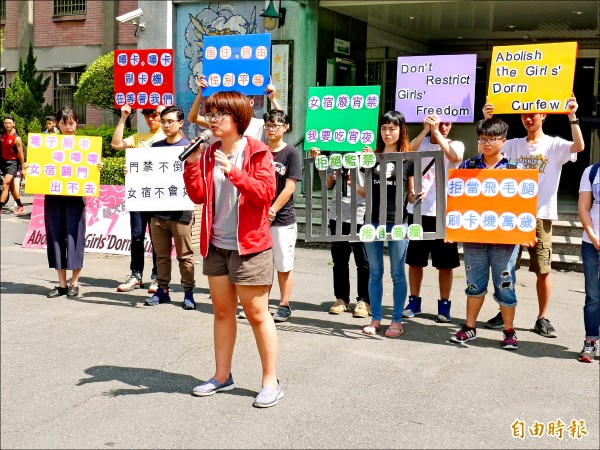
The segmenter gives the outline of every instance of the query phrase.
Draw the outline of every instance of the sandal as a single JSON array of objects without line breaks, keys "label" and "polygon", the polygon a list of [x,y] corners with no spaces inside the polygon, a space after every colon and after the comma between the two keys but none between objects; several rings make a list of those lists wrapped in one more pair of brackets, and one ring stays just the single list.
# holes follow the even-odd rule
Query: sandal
[{"label": "sandal", "polygon": [[380,326],[370,325],[366,325],[362,330],[362,332],[363,334],[372,336],[377,335],[380,331]]},{"label": "sandal", "polygon": [[395,338],[398,337],[404,332],[403,328],[389,326],[385,333],[385,337],[391,338]]}]

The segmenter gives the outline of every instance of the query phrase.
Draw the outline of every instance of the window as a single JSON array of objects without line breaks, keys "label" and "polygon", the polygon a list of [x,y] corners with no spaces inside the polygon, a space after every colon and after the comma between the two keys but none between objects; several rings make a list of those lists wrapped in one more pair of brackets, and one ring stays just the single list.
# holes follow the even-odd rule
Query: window
[{"label": "window", "polygon": [[6,19],[6,0],[0,0],[0,19],[1,21],[5,21]]},{"label": "window", "polygon": [[86,0],[54,0],[54,16],[84,15],[86,14]]},{"label": "window", "polygon": [[57,111],[65,106],[69,106],[74,110],[78,117],[78,121],[82,124],[86,123],[86,105],[75,100],[74,95],[81,72],[64,71],[54,73],[54,89],[53,93],[54,103],[54,110]]}]

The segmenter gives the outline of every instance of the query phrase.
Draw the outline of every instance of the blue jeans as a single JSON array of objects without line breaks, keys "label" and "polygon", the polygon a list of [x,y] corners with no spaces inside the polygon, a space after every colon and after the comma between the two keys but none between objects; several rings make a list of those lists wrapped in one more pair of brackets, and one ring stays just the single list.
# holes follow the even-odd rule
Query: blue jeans
[{"label": "blue jeans", "polygon": [[584,313],[584,319],[586,338],[591,339],[598,340],[600,336],[600,289],[599,266],[599,253],[592,244],[583,241],[581,250],[585,283],[585,304],[583,309]]},{"label": "blue jeans", "polygon": [[[131,245],[130,250],[131,256],[130,269],[132,273],[143,275],[145,250],[144,246],[146,230],[154,213],[153,212],[143,211],[142,212],[132,211],[130,213]],[[155,277],[157,273],[156,258],[156,254],[152,246],[152,255],[153,261],[152,272],[152,276]],[[148,227],[148,231],[150,234],[150,230]]]},{"label": "blue jeans", "polygon": [[519,250],[519,245],[495,244],[481,244],[463,243],[464,260],[467,282],[466,295],[473,297],[482,297],[486,296],[489,279],[489,273],[491,268],[495,300],[500,306],[509,307],[515,307],[517,303],[515,288],[516,279],[515,266]]},{"label": "blue jeans", "polygon": [[[402,315],[407,295],[407,285],[405,269],[405,261],[408,244],[408,240],[400,240],[396,241],[388,240],[388,244],[391,269],[391,275],[393,283],[393,305],[392,322],[402,323]],[[382,308],[383,286],[384,262],[383,258],[384,244],[383,240],[365,243],[370,270],[369,281],[368,287],[373,321],[381,321],[382,317]],[[386,227],[388,234],[391,230],[393,224],[387,224]],[[376,228],[379,224],[373,224]]]}]

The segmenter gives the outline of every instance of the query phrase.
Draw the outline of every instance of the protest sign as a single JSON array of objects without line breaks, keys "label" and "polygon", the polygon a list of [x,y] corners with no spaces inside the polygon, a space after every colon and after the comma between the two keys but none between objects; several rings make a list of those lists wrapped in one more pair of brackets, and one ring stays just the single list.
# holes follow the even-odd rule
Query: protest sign
[{"label": "protest sign", "polygon": [[173,49],[141,49],[137,50],[114,50],[114,101],[115,109],[120,109],[123,105],[128,104],[134,109],[154,109],[159,105],[170,106],[174,105],[174,78]]},{"label": "protest sign", "polygon": [[323,151],[358,152],[365,146],[375,147],[376,140],[380,98],[380,86],[329,86],[325,87],[309,87],[306,120],[305,140],[309,147],[318,147]]},{"label": "protest sign", "polygon": [[488,102],[494,104],[494,113],[568,113],[568,100],[572,94],[576,59],[577,55],[577,42],[565,42],[567,43],[538,44],[494,47],[488,89]]},{"label": "protest sign", "polygon": [[175,211],[194,210],[194,205],[188,196],[183,178],[183,162],[178,159],[178,155],[183,151],[183,146],[173,147],[154,147],[139,149],[126,149],[126,161],[127,173],[125,177],[126,198],[125,202],[128,211]]},{"label": "protest sign", "polygon": [[[131,234],[129,213],[125,209],[125,186],[100,185],[98,198],[87,198],[85,213],[86,226],[85,251],[92,253],[106,253],[126,255],[130,255]],[[42,249],[46,247],[46,238],[44,214],[44,195],[34,195],[31,217],[28,229],[22,244],[23,248],[33,248]],[[146,256],[151,256],[152,249],[149,234],[146,234],[144,245]]]},{"label": "protest sign", "polygon": [[264,34],[228,35],[218,36],[204,36],[203,72],[207,78],[208,87],[204,89],[203,95],[207,96],[218,91],[238,91],[248,95],[264,95],[270,80],[271,48],[271,36],[268,32]]},{"label": "protest sign", "polygon": [[43,194],[73,196],[84,196],[97,197],[99,192],[100,178],[100,172],[98,166],[102,150],[102,138],[70,135],[45,134],[29,133],[28,138],[28,151],[27,158],[29,165],[25,190],[29,194]]},{"label": "protest sign", "polygon": [[453,242],[465,242],[499,244],[516,244],[527,245],[535,243],[538,183],[538,170],[532,169],[513,170],[509,169],[450,169],[447,190],[446,229],[446,240]]},{"label": "protest sign", "polygon": [[438,115],[442,122],[472,122],[474,117],[474,100],[476,64],[477,54],[462,54],[460,55],[438,55],[403,57],[398,57],[396,93],[396,110],[402,112],[408,122],[422,122],[430,114]]}]

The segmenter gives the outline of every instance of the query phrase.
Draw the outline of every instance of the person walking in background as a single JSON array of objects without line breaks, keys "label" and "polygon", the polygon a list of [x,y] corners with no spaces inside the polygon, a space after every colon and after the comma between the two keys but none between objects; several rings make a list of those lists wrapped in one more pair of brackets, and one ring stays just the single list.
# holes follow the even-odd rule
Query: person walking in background
[{"label": "person walking in background", "polygon": [[[131,246],[130,251],[130,273],[122,284],[117,287],[117,292],[128,292],[143,287],[142,280],[144,265],[146,230],[154,213],[149,211],[130,211]],[[135,148],[150,147],[154,143],[166,138],[160,123],[160,113],[165,107],[160,105],[157,109],[143,109],[142,113],[150,132],[143,133],[139,132],[123,139],[123,134],[126,121],[132,112],[130,105],[126,104],[121,109],[121,115],[112,137],[111,147],[116,150],[125,150],[129,148]],[[149,286],[148,293],[154,293],[158,290],[157,277],[156,253],[152,245],[152,258],[153,264],[151,274],[151,281]]]},{"label": "person walking in background", "polygon": [[[518,346],[517,336],[513,326],[517,301],[515,290],[516,279],[515,270],[516,262],[520,245],[510,244],[463,243],[464,258],[467,286],[465,292],[467,296],[466,321],[459,331],[450,338],[451,342],[462,344],[468,341],[476,339],[476,322],[487,292],[490,269],[494,288],[494,299],[498,302],[504,325],[504,338],[502,344],[503,348],[509,350],[516,350]],[[483,119],[477,124],[478,146],[478,155],[462,163],[459,168],[464,169],[504,169],[509,167],[509,160],[502,156],[501,149],[506,140],[509,125],[497,118]],[[523,168],[522,164],[518,164],[514,167]]]},{"label": "person walking in background", "polygon": [[271,224],[270,229],[273,247],[274,268],[277,272],[278,282],[280,289],[280,303],[273,317],[276,322],[286,322],[291,315],[290,299],[293,285],[294,254],[297,237],[297,227],[293,195],[295,191],[297,181],[302,180],[302,164],[299,150],[283,141],[283,136],[289,127],[289,120],[286,113],[272,108],[264,117],[266,134],[274,162],[276,189],[275,198],[269,210],[268,218]]},{"label": "person walking in background", "polygon": [[184,179],[188,194],[193,202],[204,206],[200,238],[200,251],[204,259],[203,272],[208,278],[214,316],[214,341],[216,369],[213,377],[193,389],[192,394],[196,396],[206,396],[233,389],[232,360],[237,331],[236,313],[238,296],[253,331],[262,364],[262,388],[254,403],[254,407],[269,407],[275,405],[284,395],[277,376],[278,340],[274,321],[268,309],[268,299],[273,277],[273,257],[269,213],[275,193],[275,178],[272,153],[265,144],[243,135],[252,117],[252,108],[246,96],[237,92],[216,92],[207,99],[205,120],[209,123],[214,136],[220,139],[203,152],[199,147],[185,162]]},{"label": "person walking in background", "polygon": [[[353,311],[353,317],[365,318],[371,315],[370,299],[368,290],[369,274],[369,263],[363,242],[333,241],[331,245],[331,252],[333,264],[333,282],[336,301],[329,309],[330,314],[338,315],[350,310],[350,276],[349,267],[350,255],[353,254],[357,272],[357,303]],[[357,209],[352,212],[351,203],[351,196],[348,190],[350,186],[350,171],[344,167],[341,171],[342,177],[341,217],[339,219],[342,223],[342,235],[349,235],[351,231],[351,216],[356,215],[357,232],[359,232],[364,221],[365,209],[365,197],[357,196]],[[329,209],[329,228],[332,235],[336,235],[337,223],[337,197],[333,194]],[[327,189],[332,189],[336,182],[336,171],[330,168],[326,172]],[[364,185],[364,177],[362,172],[357,171],[358,177],[357,186]],[[313,147],[310,151],[312,159],[320,155],[320,149]]]},{"label": "person walking in background", "polygon": [[[195,286],[193,252],[191,238],[192,223],[194,211],[161,211],[153,213],[150,224],[153,245],[157,258],[157,280],[158,288],[154,294],[144,302],[146,306],[154,306],[171,301],[169,289],[171,278],[172,262],[171,255],[173,242],[175,247],[181,278],[181,284],[184,291],[183,309],[190,310],[196,309],[196,304],[192,294]],[[181,108],[173,105],[162,110],[160,123],[164,134],[167,138],[153,143],[152,147],[186,146],[190,143],[178,133],[183,125],[184,114]]]},{"label": "person walking in background", "polygon": [[23,143],[15,128],[15,118],[11,115],[4,115],[3,122],[6,132],[2,134],[0,138],[1,160],[1,170],[3,175],[2,188],[0,196],[0,214],[2,209],[8,201],[9,190],[11,192],[14,200],[17,204],[17,208],[14,215],[22,215],[26,210],[21,201],[19,192],[20,182],[19,176],[19,187],[15,184],[15,177],[23,171],[27,166],[24,159]]},{"label": "person walking in background", "polygon": [[[386,233],[390,232],[396,221],[396,183],[407,183],[409,173],[408,169],[411,165],[408,161],[404,161],[401,167],[393,162],[377,162],[372,171],[372,211],[371,224],[376,228],[381,224],[386,226]],[[402,318],[407,292],[406,274],[404,269],[408,240],[389,240],[388,244],[393,286],[393,309],[391,326],[385,332],[386,337],[398,337],[403,333]],[[372,316],[371,324],[363,328],[363,333],[369,335],[377,335],[380,330],[382,313],[384,261],[383,257],[384,241],[375,241],[365,243],[370,270],[369,288]],[[399,111],[390,111],[380,117],[375,154],[381,154],[410,151],[409,138],[404,116]],[[380,199],[380,186],[383,182],[387,186],[387,217],[379,217]],[[364,186],[359,186],[357,190],[358,194],[364,197],[366,193]],[[370,147],[365,147],[364,152],[371,152]]]},{"label": "person walking in background", "polygon": [[[446,323],[451,321],[451,303],[450,296],[453,279],[453,269],[460,266],[459,256],[457,243],[446,243],[443,238],[433,240],[409,240],[406,262],[409,266],[408,276],[410,293],[408,304],[403,314],[406,319],[421,314],[421,299],[420,294],[423,277],[423,268],[428,265],[429,254],[431,254],[432,264],[438,271],[439,292],[437,322]],[[411,151],[444,151],[444,168],[446,175],[449,169],[457,168],[462,160],[464,153],[464,146],[462,142],[448,139],[448,135],[452,127],[452,122],[443,122],[435,115],[428,115],[423,123],[423,131],[410,143]],[[428,232],[436,232],[436,186],[435,167],[430,166],[434,158],[423,158],[422,163],[426,168],[422,178],[422,189],[423,195],[420,199],[423,231]],[[409,193],[407,207],[409,226],[414,222],[414,210],[415,196]]]},{"label": "person walking in background", "polygon": [[[568,100],[569,116],[573,141],[568,141],[558,137],[552,137],[545,134],[542,127],[546,114],[533,113],[521,114],[521,120],[527,133],[526,137],[507,140],[502,149],[505,157],[523,165],[527,169],[539,169],[539,177],[536,234],[536,245],[528,248],[530,258],[529,271],[536,273],[536,287],[538,299],[539,311],[533,330],[544,337],[553,338],[557,337],[556,330],[548,318],[551,289],[551,281],[550,276],[552,256],[552,220],[558,220],[557,205],[557,195],[562,166],[569,161],[576,161],[576,153],[584,151],[585,145],[576,114],[578,107],[575,97],[571,96]],[[502,315],[500,313],[488,321],[486,326],[490,328],[503,328]],[[486,102],[483,109],[485,119],[493,117],[494,105]]]},{"label": "person walking in background", "polygon": [[[85,197],[56,195],[44,195],[44,217],[47,240],[47,254],[50,268],[56,269],[59,281],[58,285],[47,294],[47,298],[54,298],[66,295],[70,299],[76,298],[79,294],[79,278],[83,266],[86,228],[86,221],[85,210],[86,202]],[[69,107],[65,106],[56,115],[61,135],[74,135],[76,131],[78,120],[76,113]],[[72,276],[69,284],[67,284],[67,270],[72,270]],[[102,161],[97,167],[102,170]]]},{"label": "person walking in background", "polygon": [[584,230],[583,234],[581,251],[585,283],[585,304],[583,310],[584,314],[585,336],[584,346],[578,357],[579,362],[593,362],[598,350],[598,341],[600,334],[600,271],[599,264],[600,246],[599,242],[600,232],[600,163],[597,162],[585,169],[580,181],[578,208],[579,216]]}]

